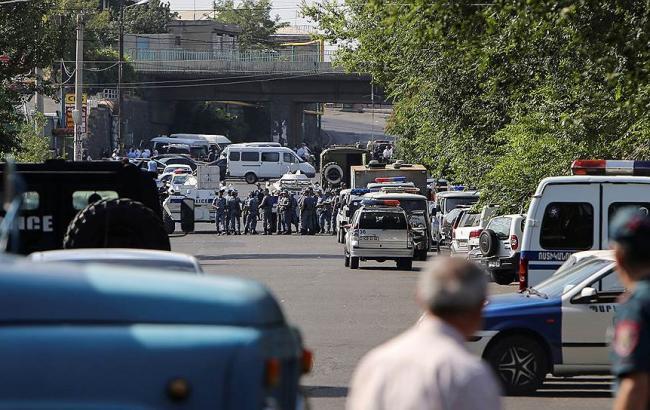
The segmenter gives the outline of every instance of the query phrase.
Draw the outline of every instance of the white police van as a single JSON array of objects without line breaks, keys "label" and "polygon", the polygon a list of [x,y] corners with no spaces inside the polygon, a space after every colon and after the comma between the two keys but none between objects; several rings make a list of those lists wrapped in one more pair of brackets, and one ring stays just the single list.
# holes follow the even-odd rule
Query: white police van
[{"label": "white police van", "polygon": [[531,393],[540,387],[548,373],[559,376],[607,374],[610,368],[607,332],[613,321],[613,316],[618,305],[618,298],[625,290],[616,273],[613,251],[601,251],[522,293],[503,294],[491,297],[486,304],[483,314],[484,320],[482,329],[466,342],[469,350],[485,359],[494,369],[507,394],[516,395]]},{"label": "white police van", "polygon": [[609,244],[609,226],[615,214],[622,208],[632,207],[650,210],[650,172],[650,161],[600,160],[576,160],[572,165],[572,176],[565,176],[546,178],[540,182],[529,207],[522,240],[519,273],[519,282],[520,290],[538,284],[549,277],[576,251],[607,249]]}]

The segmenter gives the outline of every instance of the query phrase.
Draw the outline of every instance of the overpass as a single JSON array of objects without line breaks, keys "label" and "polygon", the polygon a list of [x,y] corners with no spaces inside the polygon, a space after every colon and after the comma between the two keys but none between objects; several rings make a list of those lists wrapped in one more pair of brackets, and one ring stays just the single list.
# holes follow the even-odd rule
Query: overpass
[{"label": "overpass", "polygon": [[132,88],[138,88],[143,96],[155,106],[160,105],[167,107],[171,104],[186,101],[237,101],[270,104],[271,129],[282,129],[288,145],[295,145],[303,139],[300,134],[304,109],[313,109],[315,103],[347,103],[354,104],[385,103],[384,93],[371,85],[372,77],[366,74],[348,73],[332,64],[329,54],[317,52],[296,52],[292,50],[272,51],[241,51],[219,52],[206,51],[134,49],[130,51],[130,62],[140,81]]}]

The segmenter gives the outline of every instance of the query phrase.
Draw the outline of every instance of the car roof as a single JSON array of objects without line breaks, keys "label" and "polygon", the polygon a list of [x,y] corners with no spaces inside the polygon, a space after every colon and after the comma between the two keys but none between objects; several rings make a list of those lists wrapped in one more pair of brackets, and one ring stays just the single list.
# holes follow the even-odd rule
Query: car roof
[{"label": "car roof", "polygon": [[477,197],[481,194],[477,191],[444,191],[436,194],[436,197]]},{"label": "car roof", "polygon": [[524,214],[508,214],[506,215],[496,215],[491,219],[502,218],[517,218],[519,217],[524,218],[527,216]]},{"label": "car roof", "polygon": [[612,250],[592,250],[588,251],[583,251],[574,253],[573,255],[577,260],[589,257],[595,257],[601,259],[611,260],[613,261],[615,260],[614,251]]},{"label": "car roof", "polygon": [[377,199],[385,198],[386,199],[402,199],[423,200],[428,200],[425,196],[417,194],[405,193],[395,193],[375,192],[365,194],[365,196],[370,198]]},{"label": "car roof", "polygon": [[116,248],[90,248],[86,249],[75,249],[55,250],[31,253],[28,257],[31,260],[44,262],[47,261],[53,262],[57,261],[84,260],[93,260],[97,259],[106,260],[126,260],[130,259],[135,260],[158,260],[162,261],[196,263],[196,258],[190,255],[176,252],[153,250],[138,249]]},{"label": "car roof", "polygon": [[535,196],[541,196],[545,188],[550,185],[554,185],[578,183],[582,184],[589,183],[612,183],[623,184],[628,183],[633,184],[650,184],[650,177],[613,175],[607,176],[588,176],[575,175],[571,176],[563,176],[544,178],[539,184],[535,193]]},{"label": "car roof", "polygon": [[362,211],[375,212],[392,212],[403,213],[405,212],[401,207],[397,206],[373,205],[365,205],[358,209]]}]

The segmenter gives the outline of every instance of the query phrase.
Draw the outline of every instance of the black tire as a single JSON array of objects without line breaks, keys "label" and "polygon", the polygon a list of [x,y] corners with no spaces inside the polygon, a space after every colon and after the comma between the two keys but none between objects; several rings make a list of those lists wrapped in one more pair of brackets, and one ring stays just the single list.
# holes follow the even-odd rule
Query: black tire
[{"label": "black tire", "polygon": [[412,270],[412,259],[410,258],[402,258],[397,260],[397,269],[402,270],[408,270],[408,271]]},{"label": "black tire", "polygon": [[332,185],[338,185],[342,181],[343,177],[343,171],[342,167],[335,162],[329,162],[323,166],[321,171],[322,181],[328,183]]},{"label": "black tire", "polygon": [[427,259],[428,253],[426,249],[421,249],[423,250],[416,250],[414,253],[414,259],[420,261],[426,261]]},{"label": "black tire", "polygon": [[258,181],[258,177],[252,172],[247,172],[244,177],[246,182],[249,184],[253,184],[257,182]]},{"label": "black tire", "polygon": [[493,230],[488,229],[482,231],[479,237],[479,247],[483,255],[487,257],[493,256],[497,253],[499,240],[496,234]]},{"label": "black tire", "polygon": [[165,230],[162,220],[150,209],[141,203],[133,200],[121,198],[122,199],[103,200],[89,205],[78,213],[68,226],[63,242],[63,249],[88,248],[135,248],[171,251],[169,238]]},{"label": "black tire", "polygon": [[349,265],[351,269],[358,269],[359,267],[359,261],[360,261],[359,257],[350,257]]},{"label": "black tire", "polygon": [[349,267],[350,265],[350,258],[347,254],[343,257],[345,258],[344,261],[344,265],[345,267]]},{"label": "black tire", "polygon": [[163,209],[163,222],[166,233],[169,235],[174,233],[176,227],[176,223],[175,222],[169,214]]},{"label": "black tire", "polygon": [[496,283],[500,285],[508,285],[514,281],[515,281],[515,277],[516,275],[511,271],[492,271],[491,274],[492,280]]},{"label": "black tire", "polygon": [[497,341],[493,346],[488,346],[485,358],[494,370],[503,387],[504,392],[508,395],[525,395],[533,393],[542,385],[548,370],[547,354],[542,346],[532,338],[524,336],[509,336]]}]

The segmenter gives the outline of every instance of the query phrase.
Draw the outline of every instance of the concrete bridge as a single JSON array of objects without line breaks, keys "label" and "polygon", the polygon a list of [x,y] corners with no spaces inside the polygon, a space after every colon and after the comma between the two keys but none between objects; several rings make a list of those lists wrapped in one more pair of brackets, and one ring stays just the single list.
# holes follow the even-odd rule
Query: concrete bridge
[{"label": "concrete bridge", "polygon": [[347,103],[354,104],[385,103],[383,91],[373,88],[370,75],[344,72],[340,67],[333,66],[330,54],[315,52],[297,52],[293,50],[244,52],[240,51],[217,52],[207,51],[130,49],[130,61],[139,78],[138,88],[144,97],[160,110],[164,110],[174,103],[186,101],[237,101],[270,104],[271,121],[269,135],[273,133],[273,128],[283,123],[288,144],[293,146],[303,140],[304,119],[302,113],[306,110],[313,110],[317,103]]}]

